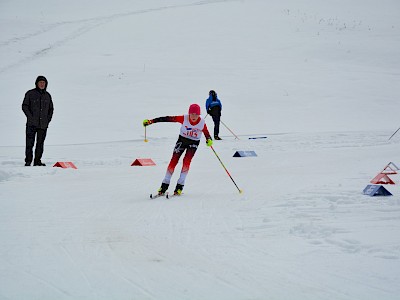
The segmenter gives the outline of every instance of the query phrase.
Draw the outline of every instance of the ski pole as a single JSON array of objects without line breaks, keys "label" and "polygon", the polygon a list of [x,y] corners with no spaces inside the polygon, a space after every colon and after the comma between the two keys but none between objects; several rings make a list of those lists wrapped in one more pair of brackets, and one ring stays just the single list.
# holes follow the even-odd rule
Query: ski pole
[{"label": "ski pole", "polygon": [[388,140],[390,140],[400,129],[399,127],[392,135]]},{"label": "ski pole", "polygon": [[209,147],[211,148],[218,159],[222,166],[223,167],[230,178],[235,185],[239,192],[240,193],[244,192],[240,189],[239,188],[234,180],[225,166],[212,146]]},{"label": "ski pole", "polygon": [[238,136],[234,133],[233,134],[232,130],[229,129],[226,124],[222,121],[220,121],[235,137],[235,138],[239,140]]},{"label": "ski pole", "polygon": [[144,142],[148,142],[146,130],[147,125],[146,127],[145,125],[144,129],[145,133],[145,137]]},{"label": "ski pole", "polygon": [[[220,119],[220,121],[232,134],[236,137],[235,138],[239,140],[238,136],[236,135],[234,134],[236,133],[232,133],[234,132],[228,128],[226,124],[222,121]],[[208,115],[208,114],[204,117],[205,120],[206,118]]]}]

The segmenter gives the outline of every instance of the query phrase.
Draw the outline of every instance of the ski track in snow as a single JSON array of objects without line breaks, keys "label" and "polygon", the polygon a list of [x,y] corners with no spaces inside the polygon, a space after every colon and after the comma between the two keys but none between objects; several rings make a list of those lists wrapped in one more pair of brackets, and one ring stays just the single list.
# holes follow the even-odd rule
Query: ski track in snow
[{"label": "ski track in snow", "polygon": [[[276,190],[266,194],[261,191],[247,191],[242,195],[233,195],[229,197],[218,197],[221,189],[217,186],[210,186],[205,190],[194,191],[190,184],[182,197],[167,199],[163,197],[152,200],[148,200],[148,189],[134,185],[136,173],[163,175],[167,161],[154,168],[139,168],[122,165],[129,160],[115,156],[115,149],[119,149],[122,157],[126,151],[139,145],[135,141],[114,143],[114,156],[107,158],[108,153],[98,153],[98,157],[81,157],[77,162],[78,170],[21,167],[20,160],[10,160],[9,154],[6,161],[0,161],[4,173],[2,185],[19,186],[12,178],[22,173],[21,181],[42,181],[58,183],[57,176],[79,191],[86,189],[87,193],[97,195],[97,200],[91,200],[71,191],[73,210],[64,212],[59,222],[67,224],[69,229],[51,243],[60,250],[57,259],[63,261],[68,273],[76,273],[83,283],[79,288],[96,298],[99,281],[95,270],[87,267],[88,263],[107,261],[112,264],[109,274],[117,285],[130,285],[129,291],[139,297],[157,299],[159,294],[152,292],[152,280],[163,280],[166,275],[179,274],[179,281],[184,285],[187,278],[196,276],[201,284],[216,286],[222,291],[221,297],[237,294],[239,300],[246,297],[243,291],[257,291],[253,297],[258,298],[258,292],[268,290],[259,287],[270,281],[268,288],[273,294],[286,295],[281,289],[288,284],[298,284],[302,275],[298,270],[305,268],[302,261],[294,260],[291,267],[284,265],[279,268],[281,272],[272,274],[263,270],[276,269],[281,255],[280,236],[288,236],[296,244],[308,244],[302,251],[337,253],[394,261],[400,259],[400,248],[395,243],[382,245],[371,243],[362,235],[357,238],[357,232],[362,232],[366,223],[374,235],[374,226],[381,220],[399,222],[398,198],[374,202],[361,194],[362,185],[355,190],[343,182],[334,196],[329,182],[313,182],[317,177],[311,174],[330,167],[324,164],[325,152],[353,153],[359,149],[385,148],[387,133],[318,133],[277,135],[265,140],[253,141],[225,139],[223,143],[214,145],[221,156],[234,170],[236,165],[249,165],[242,171],[248,173],[256,165],[263,169],[266,165],[256,158],[229,158],[228,154],[246,146],[255,150],[260,158],[267,157],[269,173],[280,173],[292,180],[296,177],[289,174],[300,168],[302,173],[310,172],[310,181],[290,192]],[[298,164],[292,160],[281,172],[279,163],[273,161],[276,154],[282,157],[293,152],[292,143],[299,145],[295,150],[299,155],[312,153],[317,161],[315,166]],[[336,271],[331,273],[308,275],[301,284],[315,290],[315,295],[332,295],[346,300],[346,293],[329,285],[320,283],[313,285],[307,281],[317,275],[325,277],[336,276]],[[30,225],[45,229],[31,247],[37,248],[50,236],[58,212],[49,200],[46,206],[50,215],[57,214],[48,220],[39,219]],[[32,271],[25,271],[28,275],[45,285],[49,294],[52,289],[59,295],[70,296],[64,286],[51,279],[46,279]],[[128,272],[125,265],[127,261],[143,264],[155,272],[151,280],[142,278],[134,268]],[[55,150],[75,148],[74,152],[89,153],[97,144],[50,146]],[[361,280],[341,273],[341,280],[353,282],[356,286],[365,285]],[[368,178],[354,168],[357,163],[349,167],[357,181],[363,178],[366,185]],[[95,209],[91,211],[81,210],[87,201],[94,203]],[[269,175],[255,185],[271,184],[273,178]],[[300,255],[295,249],[284,249],[289,257]],[[152,147],[164,147],[165,140],[153,141]],[[106,180],[110,175],[119,183],[112,186],[108,185]],[[191,172],[191,180],[196,180],[197,172],[202,169],[197,166]],[[376,211],[372,219],[370,214],[361,222],[363,212]],[[14,152],[23,147],[3,147],[3,150]],[[63,191],[66,187],[61,187],[59,201],[64,202]],[[33,222],[36,212],[26,212]],[[81,257],[87,256],[91,258],[84,265]],[[174,284],[178,295],[183,290]],[[239,186],[246,183],[240,175]],[[160,272],[166,267],[170,269],[170,273]],[[269,241],[267,249],[263,243],[264,239]],[[13,248],[13,243],[9,241],[6,246]],[[96,183],[91,179],[95,173]],[[358,215],[353,223],[355,211]],[[224,178],[231,188],[228,178]]]},{"label": "ski track in snow", "polygon": [[[150,143],[143,143],[143,138],[132,140],[110,140],[113,124],[100,123],[107,141],[46,145],[44,168],[23,166],[24,146],[0,146],[0,299],[228,299],[232,300],[257,299],[397,299],[399,294],[400,244],[399,238],[400,202],[398,186],[384,186],[393,193],[393,197],[367,197],[361,191],[389,161],[398,159],[399,136],[387,141],[392,132],[378,130],[321,132],[314,131],[315,119],[310,132],[294,132],[303,119],[290,120],[319,106],[319,101],[338,101],[338,107],[348,103],[351,118],[358,122],[354,107],[362,114],[376,109],[378,117],[382,115],[377,98],[394,110],[395,87],[382,98],[369,89],[360,103],[353,103],[354,99],[340,99],[346,93],[355,91],[347,86],[355,84],[358,93],[370,84],[380,91],[385,89],[366,77],[381,75],[392,80],[398,73],[379,66],[381,62],[396,67],[396,59],[385,60],[385,54],[375,47],[375,57],[350,43],[351,38],[365,39],[380,36],[383,31],[373,31],[363,17],[344,15],[326,17],[327,10],[316,11],[319,5],[296,8],[297,2],[289,2],[286,11],[279,4],[270,11],[281,13],[279,17],[263,10],[261,17],[274,17],[266,24],[251,16],[263,1],[213,0],[163,6],[160,1],[157,7],[38,25],[16,37],[0,41],[0,52],[11,58],[1,62],[0,73],[6,76],[22,66],[30,72],[38,72],[28,64],[39,58],[51,58],[57,50],[83,35],[95,43],[99,35],[89,35],[95,29],[121,19],[144,14],[231,2],[240,3],[231,10],[238,19],[224,20],[225,6],[201,13],[219,15],[224,26],[206,29],[217,37],[226,37],[214,60],[221,64],[213,75],[206,65],[182,76],[173,73],[197,59],[197,49],[177,66],[166,61],[165,70],[175,69],[160,76],[131,78],[136,92],[153,85],[144,82],[156,79],[157,89],[164,95],[164,76],[171,77],[172,92],[184,77],[193,77],[196,86],[209,77],[219,78],[232,93],[225,103],[241,111],[238,98],[248,97],[261,109],[270,109],[291,125],[279,133],[257,134],[239,134],[240,140],[236,140],[224,129],[223,141],[214,143],[214,147],[244,194],[240,194],[212,152],[202,142],[194,159],[182,197],[149,199],[149,194],[156,191],[164,175],[176,137],[150,138]],[[155,167],[130,167],[133,159],[150,156],[156,163]],[[265,132],[268,126],[247,117],[252,131]],[[79,169],[51,168],[56,161],[72,161]],[[233,158],[233,152],[243,150],[256,151],[257,157]],[[340,126],[347,113],[344,109],[333,112],[343,114],[326,120]],[[309,71],[333,74],[319,82]],[[196,26],[186,37],[197,37],[205,28]],[[287,73],[298,69],[306,78],[291,78]],[[390,23],[383,33],[391,38],[396,27]],[[177,165],[170,189],[174,188],[181,164]],[[148,111],[156,105],[165,106],[164,99],[150,103]],[[286,114],[287,106],[304,103],[294,108],[295,113]],[[161,52],[151,52],[155,59],[165,60]],[[192,95],[193,90],[181,85],[182,93]],[[118,91],[118,101],[126,101],[124,92]],[[248,140],[255,136],[267,136],[266,140]],[[131,90],[132,86],[120,84],[117,88]],[[254,23],[270,27],[263,32]],[[69,67],[60,55],[60,67]],[[223,52],[227,46],[238,56]],[[254,60],[243,60],[244,55],[254,55]],[[314,88],[328,91],[313,95]],[[100,116],[93,114],[87,121],[92,122]],[[14,106],[6,104],[7,112],[14,111]],[[133,137],[143,133],[135,127]],[[246,24],[253,31],[249,40]],[[285,100],[276,96],[285,90]],[[270,45],[276,39],[279,50]],[[290,18],[292,23],[286,27],[282,25]],[[343,72],[335,73],[335,63]],[[316,48],[306,49],[310,41]],[[236,77],[226,74],[244,72]],[[331,117],[328,111],[321,111],[324,116]],[[344,93],[337,94],[331,85]],[[63,134],[72,132],[60,127]],[[173,53],[177,45],[169,45]],[[147,53],[144,47],[137,54]],[[95,69],[93,74],[107,70]],[[154,34],[151,39],[165,36]],[[246,73],[250,68],[257,73]],[[97,95],[92,89],[87,94]],[[78,140],[87,140],[78,134]]]},{"label": "ski track in snow", "polygon": [[[230,291],[227,295],[238,295],[238,299],[246,298],[242,291],[255,290],[254,298],[265,288],[259,288],[269,281],[268,290],[274,294],[285,295],[281,290],[286,284],[298,284],[302,275],[296,271],[304,268],[304,262],[293,260],[291,269],[288,265],[280,266],[280,273],[271,274],[262,270],[275,269],[280,257],[280,236],[285,236],[297,244],[305,244],[303,252],[313,251],[317,254],[325,252],[390,261],[399,261],[400,249],[396,243],[371,243],[362,233],[366,223],[370,232],[375,235],[373,227],[381,221],[392,222],[395,229],[400,217],[398,197],[375,201],[361,194],[363,186],[351,186],[346,180],[368,184],[370,177],[362,160],[349,165],[341,176],[351,176],[337,185],[337,193],[333,195],[331,183],[318,181],[315,173],[329,173],[330,154],[347,156],[368,149],[379,151],[399,141],[385,142],[388,133],[318,133],[277,135],[258,141],[225,139],[223,143],[216,143],[215,147],[245,192],[241,195],[236,195],[232,184],[217,164],[207,166],[215,169],[225,194],[231,190],[232,197],[221,197],[221,187],[210,185],[195,191],[190,183],[182,197],[168,199],[163,198],[148,200],[149,189],[135,184],[135,178],[140,174],[148,176],[155,191],[159,182],[155,177],[161,178],[168,161],[169,152],[158,166],[151,168],[129,167],[128,153],[134,148],[147,146],[134,141],[113,143],[113,157],[107,152],[108,147],[102,147],[103,153],[91,154],[98,144],[65,145],[47,147],[48,154],[55,155],[61,151],[75,153],[78,170],[54,168],[35,168],[22,167],[20,158],[11,159],[13,153],[24,151],[22,147],[2,147],[4,154],[1,159],[3,195],[19,199],[21,192],[19,186],[32,181],[42,190],[49,190],[48,184],[58,185],[60,208],[54,207],[52,198],[40,204],[51,218],[46,220],[41,218],[37,208],[28,208],[13,223],[21,222],[41,232],[31,246],[38,249],[48,239],[54,249],[60,249],[54,260],[62,261],[66,272],[81,278],[79,289],[96,298],[99,279],[95,269],[88,268],[88,264],[105,261],[113,265],[108,274],[117,286],[127,284],[131,293],[149,299],[156,299],[159,294],[152,292],[152,280],[165,280],[164,276],[179,274],[179,281],[184,285],[187,278],[195,276],[201,284],[219,286],[220,291]],[[269,171],[256,181],[255,186],[275,185],[284,187],[283,180],[299,180],[295,173],[310,174],[298,189],[287,192],[278,188],[268,192],[246,190],[245,174],[236,173],[236,167],[248,174],[257,166],[263,170],[266,166]],[[46,287],[47,293],[73,297],[66,286],[54,279],[46,278],[32,271],[23,271]],[[319,273],[307,276],[301,284],[315,290],[315,295],[333,295],[346,300],[346,294],[331,286],[319,283],[312,286],[308,281]],[[146,265],[155,272],[151,280],[142,278],[134,269],[129,271],[125,265],[128,261]],[[203,162],[207,149],[201,149],[190,174],[191,183],[205,170],[197,164]],[[256,150],[259,158],[231,158],[234,151],[245,148]],[[52,227],[67,223],[68,230],[54,240]],[[309,164],[291,159],[294,150],[299,155],[313,156]],[[353,282],[355,286],[363,285],[362,280],[342,274],[340,280]],[[5,202],[3,208],[2,223],[6,222],[13,215]],[[165,148],[165,139],[152,141],[150,148]],[[288,257],[299,255],[295,249],[285,249]],[[95,198],[89,199],[74,190],[92,194]],[[319,275],[324,277],[337,276],[336,271]],[[12,249],[14,244],[9,239],[5,247]],[[94,207],[90,212],[84,210],[91,202]],[[288,161],[274,161],[277,155]],[[111,176],[115,184],[110,185],[107,179]],[[84,263],[81,258],[89,255],[90,259]],[[161,272],[166,266],[171,273]],[[267,248],[261,241],[269,240]],[[6,211],[12,214],[4,219]],[[373,219],[370,211],[375,211]]]},{"label": "ski track in snow", "polygon": [[[237,0],[211,0],[207,1],[200,1],[188,4],[178,5],[163,6],[155,8],[145,9],[123,13],[119,13],[106,16],[102,16],[79,20],[60,22],[47,25],[43,28],[32,33],[24,35],[0,42],[0,51],[6,51],[8,46],[16,47],[16,43],[20,49],[30,49],[29,42],[33,39],[42,39],[48,41],[46,47],[38,48],[25,54],[20,51],[21,54],[19,60],[12,62],[7,62],[8,64],[0,67],[0,73],[4,73],[8,70],[13,69],[45,55],[50,51],[62,46],[68,42],[77,38],[98,27],[122,18],[128,17],[140,14],[144,14],[167,10],[203,5],[207,5],[226,2],[239,1]],[[52,40],[53,37],[57,37],[57,40]]]}]

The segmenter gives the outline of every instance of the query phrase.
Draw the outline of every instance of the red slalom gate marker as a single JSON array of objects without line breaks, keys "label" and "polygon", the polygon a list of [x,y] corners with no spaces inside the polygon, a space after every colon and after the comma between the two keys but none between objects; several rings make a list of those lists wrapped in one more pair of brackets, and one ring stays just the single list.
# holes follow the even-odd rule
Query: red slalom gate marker
[{"label": "red slalom gate marker", "polygon": [[53,167],[68,168],[78,169],[77,168],[72,162],[58,162],[56,163],[55,163]]},{"label": "red slalom gate marker", "polygon": [[132,166],[152,166],[156,165],[152,159],[148,158],[139,158],[135,160],[131,165]]},{"label": "red slalom gate marker", "polygon": [[370,182],[374,184],[395,184],[395,182],[385,174],[379,173],[376,177],[371,180]]}]

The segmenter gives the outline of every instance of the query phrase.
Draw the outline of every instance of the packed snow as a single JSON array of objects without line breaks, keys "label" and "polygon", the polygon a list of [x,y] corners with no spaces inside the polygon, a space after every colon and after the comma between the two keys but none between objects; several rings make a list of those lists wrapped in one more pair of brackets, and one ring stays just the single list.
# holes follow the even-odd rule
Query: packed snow
[{"label": "packed snow", "polygon": [[[141,299],[227,299],[231,300],[302,299],[352,300],[357,299],[400,299],[400,174],[389,175],[397,184],[384,186],[393,196],[371,197],[363,194],[364,187],[390,162],[400,167],[400,132],[389,138],[399,127],[400,69],[400,2],[393,0],[344,1],[290,0],[193,1],[185,0],[111,1],[44,1],[4,0],[0,2],[0,85],[1,89],[0,138],[0,299]],[[146,128],[146,141],[142,119],[185,114],[191,103],[197,103],[203,108],[210,89],[216,90],[223,105],[221,131],[222,141],[214,141],[214,148],[222,164],[203,139],[195,156],[181,197],[149,199],[160,187],[178,135],[180,123],[157,123]],[[55,110],[46,140],[43,161],[47,167],[24,167],[26,117],[20,109],[25,92],[33,87],[37,75],[47,76]],[[130,166],[136,158],[151,158],[156,166]],[[256,157],[232,157],[236,151],[255,151]],[[52,167],[57,162],[73,162],[78,169]],[[178,163],[171,185],[173,189],[180,171]],[[205,121],[212,133],[213,122],[208,116]]]}]

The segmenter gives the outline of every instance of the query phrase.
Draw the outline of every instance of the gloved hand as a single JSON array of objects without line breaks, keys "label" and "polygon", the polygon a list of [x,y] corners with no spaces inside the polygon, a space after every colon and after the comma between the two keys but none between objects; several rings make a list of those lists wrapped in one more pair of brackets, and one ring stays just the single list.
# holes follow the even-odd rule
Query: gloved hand
[{"label": "gloved hand", "polygon": [[206,142],[207,146],[209,147],[213,145],[213,140],[211,139],[207,139]]},{"label": "gloved hand", "polygon": [[152,120],[145,119],[144,121],[143,119],[143,126],[145,126],[145,127],[151,124],[152,124]]}]

